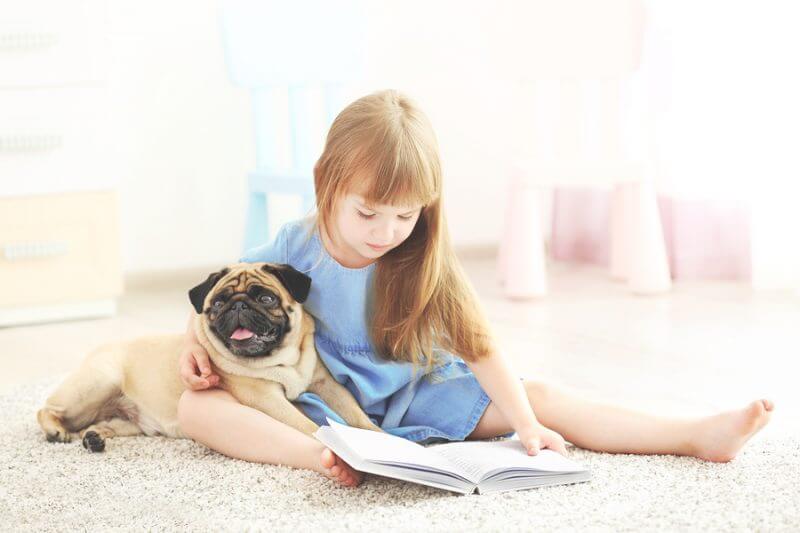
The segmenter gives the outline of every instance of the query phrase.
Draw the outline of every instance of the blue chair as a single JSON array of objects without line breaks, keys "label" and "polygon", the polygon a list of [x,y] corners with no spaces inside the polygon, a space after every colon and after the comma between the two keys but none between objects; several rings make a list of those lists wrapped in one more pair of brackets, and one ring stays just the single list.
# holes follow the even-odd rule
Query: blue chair
[{"label": "blue chair", "polygon": [[[324,124],[325,131],[346,102],[344,98],[346,84],[360,78],[365,58],[365,25],[364,6],[361,1],[294,0],[290,2],[269,0],[223,0],[220,5],[219,19],[224,51],[230,79],[234,85],[248,89],[251,95],[256,151],[256,169],[248,175],[249,194],[244,243],[244,250],[272,240],[268,199],[271,193],[293,194],[301,196],[303,212],[310,212],[314,206],[313,167],[325,136],[313,128],[313,124]],[[288,109],[288,124],[282,124],[274,112],[276,103],[283,97]],[[312,106],[313,96],[322,97],[322,105]],[[281,148],[289,146],[289,158],[281,157]],[[311,116],[321,108],[324,117]]]}]

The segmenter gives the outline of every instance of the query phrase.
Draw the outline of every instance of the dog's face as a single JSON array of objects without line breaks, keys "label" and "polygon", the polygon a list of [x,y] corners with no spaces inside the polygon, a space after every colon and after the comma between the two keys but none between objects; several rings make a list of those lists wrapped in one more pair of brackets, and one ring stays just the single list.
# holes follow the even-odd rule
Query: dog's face
[{"label": "dog's face", "polygon": [[266,263],[239,263],[209,275],[207,280],[189,291],[190,299],[197,312],[206,322],[211,333],[234,355],[251,358],[268,356],[275,350],[283,347],[285,339],[292,329],[292,323],[297,324],[301,313],[300,304],[305,301],[310,288],[311,278],[286,264]]}]

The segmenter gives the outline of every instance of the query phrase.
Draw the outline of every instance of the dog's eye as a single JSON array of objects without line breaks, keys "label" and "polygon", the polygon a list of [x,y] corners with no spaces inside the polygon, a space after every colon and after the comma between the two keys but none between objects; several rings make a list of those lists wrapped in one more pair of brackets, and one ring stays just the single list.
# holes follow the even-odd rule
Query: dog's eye
[{"label": "dog's eye", "polygon": [[221,308],[224,304],[223,300],[217,299],[212,304],[215,309],[217,309]]},{"label": "dog's eye", "polygon": [[258,299],[260,303],[266,304],[270,304],[274,303],[275,299],[272,295],[267,294],[263,294]]}]

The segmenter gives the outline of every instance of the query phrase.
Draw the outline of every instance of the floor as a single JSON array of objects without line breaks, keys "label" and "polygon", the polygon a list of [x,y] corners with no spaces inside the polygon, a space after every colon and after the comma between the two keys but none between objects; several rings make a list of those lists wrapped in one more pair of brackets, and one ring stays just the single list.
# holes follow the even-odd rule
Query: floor
[{"label": "floor", "polygon": [[[605,269],[593,266],[558,263],[549,264],[550,293],[544,298],[521,303],[504,299],[501,286],[496,282],[493,258],[470,257],[462,261],[485,305],[505,354],[511,358],[518,374],[564,385],[592,397],[664,414],[703,415],[743,405],[764,395],[777,403],[772,422],[764,431],[784,432],[800,430],[800,397],[795,390],[800,350],[800,295],[790,292],[754,292],[745,284],[726,282],[678,282],[667,295],[643,297],[630,294],[624,284],[610,280]],[[0,329],[1,358],[4,371],[0,375],[0,394],[14,384],[30,382],[72,370],[92,347],[105,341],[151,334],[184,331],[191,308],[187,296],[188,289],[205,279],[205,270],[129,280],[116,317]]]}]

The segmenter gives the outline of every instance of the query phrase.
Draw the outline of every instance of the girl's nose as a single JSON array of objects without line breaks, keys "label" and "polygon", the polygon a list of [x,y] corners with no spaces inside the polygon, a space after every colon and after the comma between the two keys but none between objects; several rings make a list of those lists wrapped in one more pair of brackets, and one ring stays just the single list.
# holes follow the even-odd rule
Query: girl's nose
[{"label": "girl's nose", "polygon": [[389,224],[383,224],[374,232],[375,243],[384,245],[389,243],[392,239],[394,230],[392,224],[388,223]]}]

